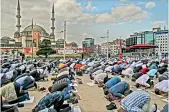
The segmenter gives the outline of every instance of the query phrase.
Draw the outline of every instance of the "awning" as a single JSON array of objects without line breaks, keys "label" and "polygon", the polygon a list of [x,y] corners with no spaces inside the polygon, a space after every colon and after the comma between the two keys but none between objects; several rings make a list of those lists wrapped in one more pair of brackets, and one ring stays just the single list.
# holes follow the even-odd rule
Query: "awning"
[{"label": "awning", "polygon": [[138,45],[134,45],[126,48],[127,49],[147,49],[154,48],[158,48],[158,46],[146,44],[136,44]]}]

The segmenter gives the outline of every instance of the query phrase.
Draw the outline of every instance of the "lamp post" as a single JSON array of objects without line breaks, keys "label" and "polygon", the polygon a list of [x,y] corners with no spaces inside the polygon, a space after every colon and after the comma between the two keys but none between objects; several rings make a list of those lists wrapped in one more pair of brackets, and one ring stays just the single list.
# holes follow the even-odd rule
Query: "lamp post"
[{"label": "lamp post", "polygon": [[109,40],[109,30],[107,30],[107,36],[105,37],[100,37],[103,38],[107,38],[107,61],[109,58],[109,42],[108,44]]},{"label": "lamp post", "polygon": [[65,48],[66,44],[65,46],[66,42],[65,44],[66,40],[66,21],[64,21],[64,30],[59,33],[64,33],[64,61],[66,61],[65,58]]},{"label": "lamp post", "polygon": [[33,25],[33,17],[32,19],[32,47],[31,45],[32,49],[32,61],[33,59],[33,41],[34,35],[33,28],[34,30]]}]

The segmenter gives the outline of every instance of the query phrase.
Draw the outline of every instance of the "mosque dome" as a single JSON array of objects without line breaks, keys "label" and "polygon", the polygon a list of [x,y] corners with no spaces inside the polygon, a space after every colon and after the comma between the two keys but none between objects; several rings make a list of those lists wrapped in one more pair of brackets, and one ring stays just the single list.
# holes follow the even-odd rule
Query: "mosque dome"
[{"label": "mosque dome", "polygon": [[4,40],[10,40],[11,38],[7,36],[5,36],[0,39]]},{"label": "mosque dome", "polygon": [[14,34],[14,36],[15,38],[20,37],[20,32],[16,31]]},{"label": "mosque dome", "polygon": [[9,41],[15,41],[15,40],[7,36],[5,36],[1,38],[1,43],[9,43]]},{"label": "mosque dome", "polygon": [[59,39],[55,42],[60,43],[64,43],[64,39]]},{"label": "mosque dome", "polygon": [[74,47],[78,47],[77,43],[73,42],[71,42],[71,46]]},{"label": "mosque dome", "polygon": [[[44,28],[38,25],[33,25],[33,31],[35,32],[39,32],[40,34],[40,36],[46,36],[44,37],[48,36],[49,36],[49,35]],[[31,35],[32,29],[32,25],[30,25],[26,27],[22,32],[23,36],[24,35],[26,34]]]},{"label": "mosque dome", "polygon": [[[33,25],[33,31],[42,32],[46,33],[45,29],[42,27],[38,25]],[[26,31],[32,31],[32,25],[30,25],[26,27],[23,31],[23,32]]]}]

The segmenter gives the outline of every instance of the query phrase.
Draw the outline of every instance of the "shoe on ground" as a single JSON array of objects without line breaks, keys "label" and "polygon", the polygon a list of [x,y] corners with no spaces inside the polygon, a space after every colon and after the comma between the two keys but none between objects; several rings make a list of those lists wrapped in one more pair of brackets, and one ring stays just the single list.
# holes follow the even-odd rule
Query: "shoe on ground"
[{"label": "shoe on ground", "polygon": [[60,112],[70,112],[71,111],[71,107],[69,106],[65,108],[60,110]]},{"label": "shoe on ground", "polygon": [[110,110],[117,109],[116,104],[113,102],[112,102],[108,105],[106,105],[107,110]]}]

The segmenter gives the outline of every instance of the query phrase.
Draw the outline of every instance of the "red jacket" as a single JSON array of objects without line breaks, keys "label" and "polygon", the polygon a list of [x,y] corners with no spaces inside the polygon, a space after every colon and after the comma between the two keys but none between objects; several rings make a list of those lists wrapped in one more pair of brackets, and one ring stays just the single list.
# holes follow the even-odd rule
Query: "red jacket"
[{"label": "red jacket", "polygon": [[144,74],[145,74],[150,70],[147,68],[143,68],[139,71],[142,72]]}]

